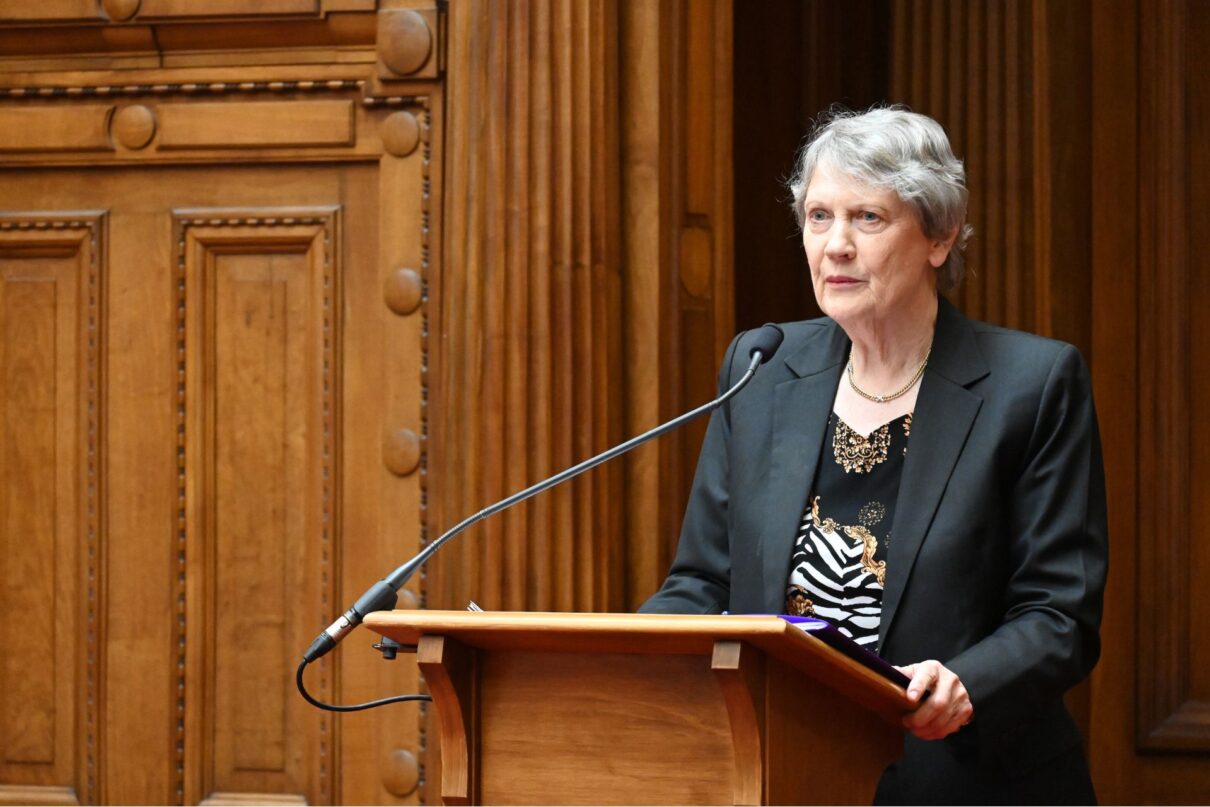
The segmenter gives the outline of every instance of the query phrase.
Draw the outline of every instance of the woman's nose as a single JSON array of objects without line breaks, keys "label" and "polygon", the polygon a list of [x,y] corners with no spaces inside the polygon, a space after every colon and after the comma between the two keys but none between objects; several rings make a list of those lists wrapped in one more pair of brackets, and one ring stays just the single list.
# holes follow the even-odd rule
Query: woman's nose
[{"label": "woman's nose", "polygon": [[830,231],[828,239],[825,245],[825,254],[829,259],[836,260],[851,259],[855,254],[855,246],[851,238],[847,222],[836,221]]}]

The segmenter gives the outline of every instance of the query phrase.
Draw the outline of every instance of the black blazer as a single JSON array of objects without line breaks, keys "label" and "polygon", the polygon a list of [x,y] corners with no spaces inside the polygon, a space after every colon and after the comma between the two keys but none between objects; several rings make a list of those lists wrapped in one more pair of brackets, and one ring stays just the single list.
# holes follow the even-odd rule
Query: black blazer
[{"label": "black blazer", "polygon": [[[960,676],[975,706],[975,722],[946,740],[927,743],[909,736],[899,774],[908,800],[945,801],[931,779],[954,775],[953,762],[979,783],[1024,777],[1079,743],[1079,733],[1062,705],[1061,694],[1089,674],[1099,655],[1099,628],[1107,564],[1106,507],[1101,451],[1087,368],[1076,349],[1064,343],[969,320],[941,298],[931,356],[919,391],[891,534],[879,637],[880,655],[898,665],[936,658]],[[851,343],[835,321],[825,318],[786,325],[784,345],[746,389],[712,416],[701,454],[675,560],[666,582],[641,610],[670,613],[781,613],[789,574],[791,547],[820,461],[827,422]],[[749,332],[733,340],[718,379],[721,390],[735,382],[747,365]]]}]

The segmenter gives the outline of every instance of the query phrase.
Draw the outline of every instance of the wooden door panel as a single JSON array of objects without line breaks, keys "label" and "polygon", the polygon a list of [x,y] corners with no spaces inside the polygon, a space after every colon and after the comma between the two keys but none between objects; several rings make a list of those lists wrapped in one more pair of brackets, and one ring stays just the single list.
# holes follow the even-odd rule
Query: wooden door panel
[{"label": "wooden door panel", "polygon": [[[331,716],[308,707],[294,692],[293,671],[303,647],[363,588],[418,544],[421,516],[414,504],[419,477],[397,478],[382,465],[384,346],[402,375],[389,383],[419,400],[421,320],[386,316],[378,254],[378,168],[372,163],[319,166],[97,171],[82,183],[73,172],[10,171],[5,188],[35,210],[64,210],[106,203],[109,212],[59,229],[0,225],[0,413],[5,475],[0,590],[7,612],[31,614],[22,627],[7,621],[0,714],[4,714],[0,802],[111,801],[121,803],[276,801],[336,802],[404,800],[413,786],[419,721],[415,711],[351,716],[347,740]],[[311,668],[307,684],[319,696],[340,702],[414,688],[419,684],[407,660],[386,666],[359,641]],[[394,189],[420,203],[421,169],[393,170]],[[421,216],[395,234],[419,253]],[[383,498],[393,507],[414,506],[403,520],[377,515]],[[346,531],[341,495],[345,475],[354,480]],[[384,321],[400,322],[388,345]]]},{"label": "wooden door panel", "polygon": [[339,357],[336,347],[339,268],[332,256],[340,251],[334,210],[198,210],[178,219],[183,268],[179,326],[184,332],[184,408],[188,586],[193,589],[186,623],[212,626],[187,663],[187,747],[191,749],[186,801],[202,801],[226,793],[296,795],[300,801],[324,801],[330,781],[319,776],[334,727],[332,718],[307,706],[293,690],[291,662],[332,609],[335,524]]},{"label": "wooden door panel", "polygon": [[0,625],[0,777],[0,798],[13,801],[74,803],[91,797],[88,776],[98,712],[93,699],[97,670],[94,625],[97,588],[88,581],[97,549],[97,343],[96,321],[100,293],[97,250],[103,219],[96,215],[58,218],[21,214],[0,218],[0,458],[0,608],[6,616]]}]

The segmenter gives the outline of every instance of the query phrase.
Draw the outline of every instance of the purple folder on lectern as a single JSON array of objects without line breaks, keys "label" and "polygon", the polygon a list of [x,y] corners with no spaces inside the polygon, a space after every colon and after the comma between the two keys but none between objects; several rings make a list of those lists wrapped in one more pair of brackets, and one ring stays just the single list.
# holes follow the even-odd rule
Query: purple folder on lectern
[{"label": "purple folder on lectern", "polygon": [[831,647],[864,666],[878,673],[894,683],[905,687],[910,683],[910,679],[882,658],[858,644],[827,621],[819,618],[789,615],[777,615],[782,619],[809,633]]}]

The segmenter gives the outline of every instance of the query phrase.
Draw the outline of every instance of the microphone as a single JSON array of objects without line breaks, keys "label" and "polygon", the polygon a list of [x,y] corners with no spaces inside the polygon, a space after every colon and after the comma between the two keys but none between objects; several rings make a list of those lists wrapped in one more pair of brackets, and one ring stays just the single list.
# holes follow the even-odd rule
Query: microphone
[{"label": "microphone", "polygon": [[717,398],[631,439],[552,476],[483,509],[459,523],[422,549],[418,554],[369,588],[350,608],[316,638],[305,652],[299,670],[300,680],[302,667],[319,659],[329,652],[371,612],[394,609],[397,600],[397,593],[424,563],[446,542],[476,523],[631,450],[636,447],[719,407],[745,387],[755,374],[760,365],[768,361],[781,345],[785,335],[779,326],[770,323],[761,327],[752,339],[749,351],[749,366],[739,381]]},{"label": "microphone", "polygon": [[780,327],[772,323],[767,323],[755,333],[749,352],[750,359],[759,353],[761,357],[760,364],[767,363],[780,346],[784,338],[784,333]]}]

